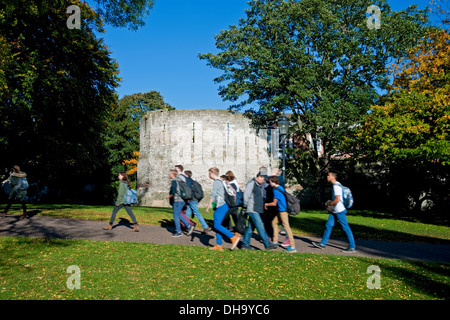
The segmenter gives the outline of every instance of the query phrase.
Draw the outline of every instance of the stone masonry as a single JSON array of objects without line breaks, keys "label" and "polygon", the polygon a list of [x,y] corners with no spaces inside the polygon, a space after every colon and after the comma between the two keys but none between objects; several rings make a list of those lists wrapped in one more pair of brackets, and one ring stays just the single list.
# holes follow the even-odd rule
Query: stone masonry
[{"label": "stone masonry", "polygon": [[166,199],[170,187],[169,170],[180,163],[185,169],[193,171],[193,179],[198,181],[204,189],[205,197],[199,205],[204,208],[208,201],[213,181],[208,178],[208,168],[217,166],[222,174],[229,170],[233,171],[243,189],[245,183],[254,177],[261,166],[271,167],[273,161],[269,154],[269,146],[265,129],[257,133],[256,129],[252,128],[249,120],[239,113],[232,113],[225,110],[203,109],[201,110],[160,110],[149,112],[141,119],[140,140],[140,154],[137,173],[138,183],[138,195],[142,206],[153,206],[168,207],[170,202]]}]

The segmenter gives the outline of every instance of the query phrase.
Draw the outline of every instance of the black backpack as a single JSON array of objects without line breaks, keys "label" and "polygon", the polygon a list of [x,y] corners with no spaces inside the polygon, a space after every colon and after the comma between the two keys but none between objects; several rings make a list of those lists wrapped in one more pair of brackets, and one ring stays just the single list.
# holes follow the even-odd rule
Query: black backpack
[{"label": "black backpack", "polygon": [[192,194],[193,198],[197,200],[199,202],[203,199],[204,195],[204,193],[201,184],[194,180],[192,182]]},{"label": "black backpack", "polygon": [[284,195],[286,199],[287,206],[286,211],[289,215],[296,215],[301,212],[299,211],[301,210],[300,201],[298,198],[291,194],[283,191],[281,189],[275,188],[273,188],[284,194]]},{"label": "black backpack", "polygon": [[184,200],[192,200],[192,191],[191,189],[185,181],[180,181],[182,180],[178,181],[177,181],[179,186],[180,192],[180,197]]}]

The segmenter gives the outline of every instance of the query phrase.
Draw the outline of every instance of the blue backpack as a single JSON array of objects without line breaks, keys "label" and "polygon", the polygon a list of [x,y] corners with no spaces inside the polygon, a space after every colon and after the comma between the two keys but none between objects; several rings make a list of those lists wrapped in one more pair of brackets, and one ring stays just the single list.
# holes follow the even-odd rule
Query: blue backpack
[{"label": "blue backpack", "polygon": [[127,191],[127,193],[125,197],[125,202],[128,204],[136,204],[138,203],[137,192],[136,190],[128,188]]},{"label": "blue backpack", "polygon": [[353,197],[351,190],[347,187],[343,186],[342,184],[338,183],[341,187],[343,191],[343,196],[342,194],[343,199],[343,203],[346,209],[348,209],[352,207],[354,202]]}]

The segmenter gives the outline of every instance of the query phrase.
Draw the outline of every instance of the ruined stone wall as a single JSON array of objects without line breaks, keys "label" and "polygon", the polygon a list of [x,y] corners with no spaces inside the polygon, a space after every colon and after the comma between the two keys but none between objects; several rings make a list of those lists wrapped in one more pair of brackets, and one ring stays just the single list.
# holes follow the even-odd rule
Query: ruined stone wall
[{"label": "ruined stone wall", "polygon": [[271,159],[269,155],[269,148],[265,131],[261,130],[258,135],[255,129],[250,127],[250,121],[239,113],[234,114],[224,110],[202,109],[204,110],[176,110],[172,111],[162,110],[149,112],[141,121],[140,142],[140,154],[137,171],[140,203],[145,206],[170,206],[166,198],[170,187],[169,170],[180,163],[185,169],[193,171],[193,179],[202,184],[206,196],[199,205],[203,207],[207,204],[213,181],[208,178],[208,168],[217,166],[222,174],[231,169],[240,183],[244,184],[255,176],[261,166],[271,167]]}]

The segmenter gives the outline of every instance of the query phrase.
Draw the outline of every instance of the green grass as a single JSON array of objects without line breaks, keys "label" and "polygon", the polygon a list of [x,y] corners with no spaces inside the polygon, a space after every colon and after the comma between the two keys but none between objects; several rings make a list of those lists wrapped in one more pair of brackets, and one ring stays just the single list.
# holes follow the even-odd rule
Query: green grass
[{"label": "green grass", "polygon": [[[285,299],[378,299],[386,300],[401,299],[448,299],[450,291],[450,264],[440,263],[362,258],[329,255],[301,254],[293,255],[267,251],[235,251],[213,252],[203,247],[134,243],[1,237],[0,245],[0,299],[150,299],[185,300],[210,299],[216,300],[225,299],[237,300],[242,299],[270,300]],[[78,265],[81,271],[81,289],[68,290],[66,282],[70,275],[66,271],[69,265]],[[366,284],[369,276],[366,271],[370,265],[378,265],[381,270],[381,289],[368,289]]]},{"label": "green grass", "polygon": [[[349,223],[357,239],[392,241],[400,241],[434,243],[450,243],[450,227],[394,219],[387,213],[364,210],[350,210],[348,216]],[[29,211],[35,214],[49,216],[106,221],[110,218],[113,206],[73,205],[29,205]],[[304,210],[298,215],[290,218],[290,224],[295,235],[322,237],[325,223],[329,216],[325,211],[313,210]],[[133,211],[140,224],[161,225],[174,223],[171,208],[133,207]],[[333,238],[345,238],[345,234],[338,224],[333,231]],[[207,222],[212,226],[213,222],[213,216],[212,212],[205,214],[202,208],[200,210]],[[130,219],[124,209],[117,214],[117,222],[120,217]],[[20,206],[15,206],[10,214],[20,214]]]},{"label": "green grass", "polygon": [[[213,252],[203,247],[114,242],[0,237],[0,299],[165,299],[169,300],[226,299],[266,300],[285,299],[379,299],[383,300],[408,299],[450,299],[450,264],[426,262],[299,253],[294,255],[279,252],[261,251],[235,251]],[[393,219],[390,215],[381,212],[352,210],[347,217],[357,239],[368,239],[390,241],[411,241],[433,243],[450,243],[449,227]],[[29,213],[49,216],[108,221],[113,206],[61,205],[29,206]],[[320,211],[306,210],[289,220],[295,234],[321,237],[328,214]],[[140,224],[166,225],[174,223],[170,208],[133,207],[134,211]],[[81,290],[69,290],[65,284],[69,276],[66,271],[71,264],[81,268]],[[366,271],[372,264],[381,268],[381,289],[368,289],[366,283],[369,276]],[[340,227],[336,226],[333,232],[333,238],[346,238]],[[20,207],[15,206],[9,214],[20,214]],[[203,215],[212,226],[212,213]],[[116,217],[129,218],[123,210]]]}]

